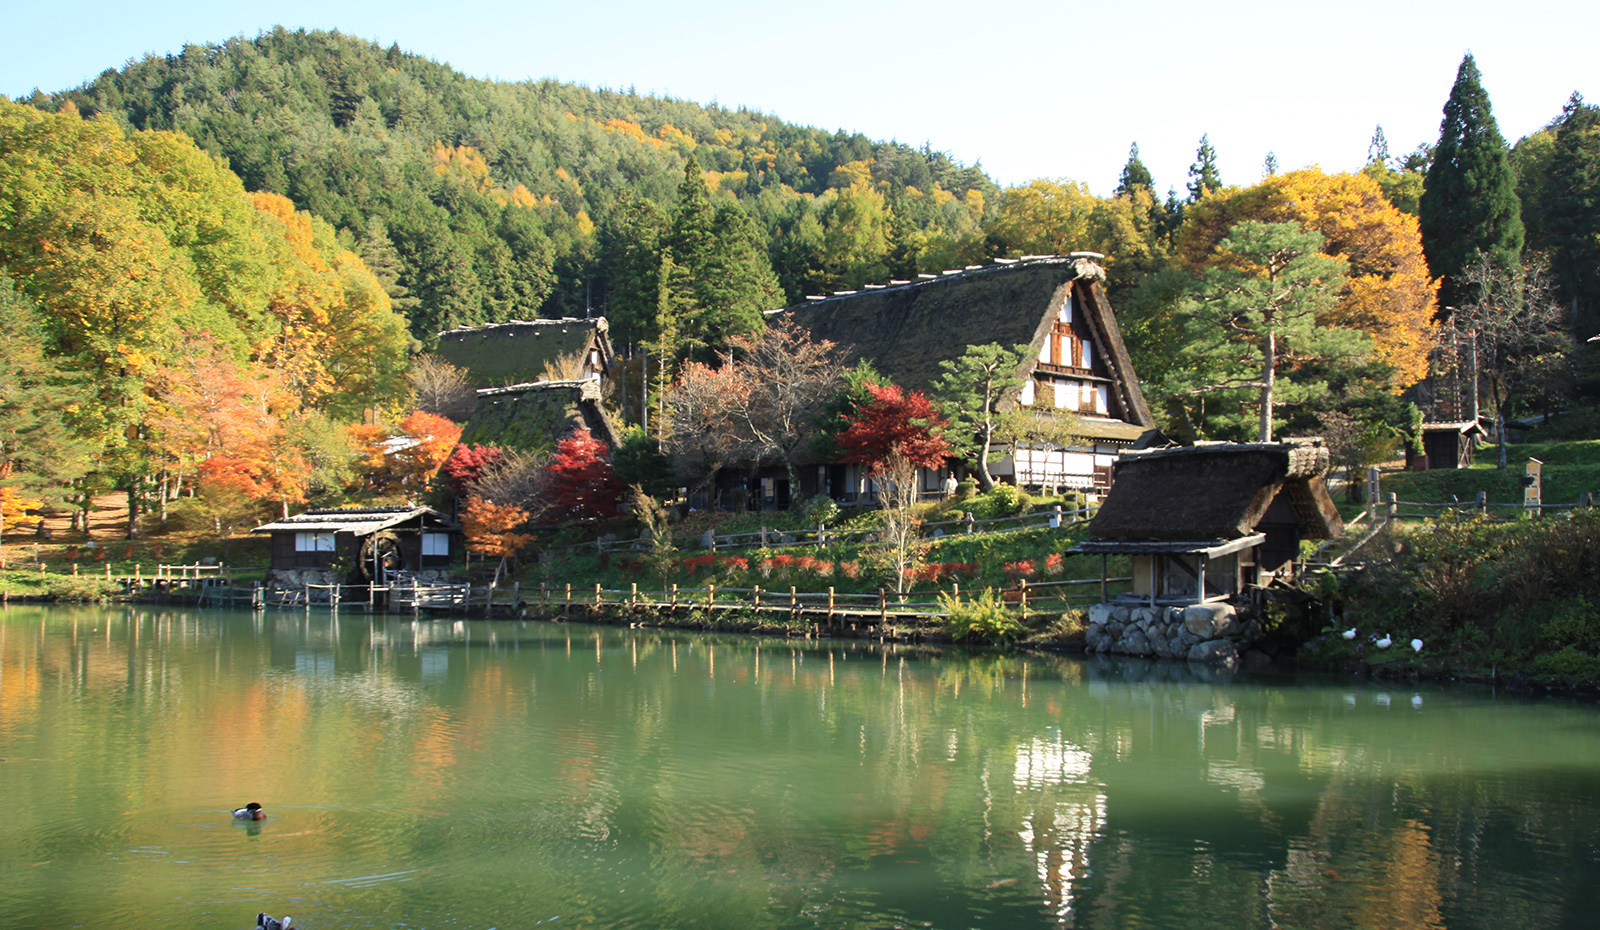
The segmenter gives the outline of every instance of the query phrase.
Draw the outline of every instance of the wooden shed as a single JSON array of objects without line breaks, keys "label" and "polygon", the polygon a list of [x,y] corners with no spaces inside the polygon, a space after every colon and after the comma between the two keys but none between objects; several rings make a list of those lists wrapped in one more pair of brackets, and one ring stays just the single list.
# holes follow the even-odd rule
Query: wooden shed
[{"label": "wooden shed", "polygon": [[401,506],[395,507],[315,509],[255,528],[252,532],[271,534],[271,569],[280,570],[345,568],[349,574],[380,580],[383,571],[403,570],[412,572],[448,568],[463,551],[459,525],[429,507]]},{"label": "wooden shed", "polygon": [[1248,444],[1220,443],[1125,453],[1116,461],[1113,489],[1089,527],[1089,539],[1072,551],[1132,557],[1132,600],[1150,604],[1183,605],[1231,599],[1293,576],[1301,539],[1328,539],[1343,534],[1343,525],[1323,480],[1329,465],[1328,451],[1317,440]]}]

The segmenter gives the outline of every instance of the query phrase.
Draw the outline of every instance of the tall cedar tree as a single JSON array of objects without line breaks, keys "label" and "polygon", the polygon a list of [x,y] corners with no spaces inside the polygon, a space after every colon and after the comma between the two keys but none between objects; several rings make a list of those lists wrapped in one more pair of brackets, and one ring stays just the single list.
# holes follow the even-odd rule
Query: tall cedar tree
[{"label": "tall cedar tree", "polygon": [[1153,177],[1140,158],[1138,145],[1135,141],[1130,147],[1129,155],[1113,195],[1118,196],[1132,195],[1134,191],[1141,189],[1153,193]]},{"label": "tall cedar tree", "polygon": [[1488,254],[1496,266],[1509,273],[1518,267],[1525,235],[1507,146],[1498,129],[1473,56],[1468,54],[1459,66],[1457,78],[1444,108],[1439,140],[1420,201],[1420,223],[1424,249],[1432,275],[1443,279],[1440,297],[1441,315],[1448,315],[1449,308],[1472,298],[1459,277],[1479,249]]},{"label": "tall cedar tree", "polygon": [[1196,152],[1196,160],[1189,169],[1188,196],[1188,204],[1196,203],[1207,193],[1221,190],[1222,184],[1216,162],[1216,152],[1209,140],[1209,134],[1203,134]]},{"label": "tall cedar tree", "polygon": [[1564,108],[1550,162],[1545,198],[1549,205],[1548,232],[1556,280],[1573,313],[1572,322],[1583,339],[1600,330],[1600,108],[1586,104],[1576,92]]}]

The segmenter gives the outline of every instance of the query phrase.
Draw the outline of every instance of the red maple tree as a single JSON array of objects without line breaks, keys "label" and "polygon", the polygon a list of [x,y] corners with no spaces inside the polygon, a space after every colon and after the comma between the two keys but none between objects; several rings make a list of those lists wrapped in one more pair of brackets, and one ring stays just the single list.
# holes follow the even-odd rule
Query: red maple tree
[{"label": "red maple tree", "polygon": [[881,474],[893,456],[902,456],[914,466],[935,469],[941,467],[950,448],[940,432],[948,425],[930,398],[919,391],[907,391],[896,385],[866,385],[872,398],[857,410],[848,427],[837,440],[845,462],[866,465],[873,474]]},{"label": "red maple tree", "polygon": [[500,447],[492,445],[461,444],[456,446],[442,467],[440,472],[446,477],[448,487],[454,494],[462,495],[490,469],[502,461],[505,455]]},{"label": "red maple tree", "polygon": [[608,447],[585,430],[578,430],[574,435],[560,441],[547,470],[548,480],[541,496],[543,508],[538,521],[545,524],[555,524],[582,517],[608,517],[616,515],[624,486],[614,472]]}]

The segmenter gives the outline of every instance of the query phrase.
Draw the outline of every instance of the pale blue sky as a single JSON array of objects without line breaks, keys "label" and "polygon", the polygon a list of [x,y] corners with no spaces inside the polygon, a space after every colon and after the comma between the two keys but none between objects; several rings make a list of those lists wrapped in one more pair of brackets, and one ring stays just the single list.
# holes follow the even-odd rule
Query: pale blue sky
[{"label": "pale blue sky", "polygon": [[274,25],[338,30],[440,60],[471,76],[513,80],[544,77],[758,109],[793,122],[934,146],[969,164],[978,160],[1003,185],[1044,177],[1080,180],[1102,195],[1112,188],[1134,140],[1160,188],[1182,187],[1200,135],[1209,132],[1226,183],[1253,183],[1271,149],[1284,169],[1317,163],[1327,170],[1354,170],[1362,164],[1374,125],[1382,124],[1395,155],[1436,138],[1443,105],[1463,53],[1475,53],[1502,132],[1512,141],[1554,118],[1573,89],[1600,100],[1599,3],[1547,1],[1307,4],[1221,0],[1208,4],[1147,0],[1093,5],[1067,2],[921,3],[830,0],[769,4],[619,0],[590,4],[544,2],[381,3],[364,0],[129,3],[92,0],[60,7],[29,0],[0,0],[0,95],[70,88],[132,58],[259,32]]}]

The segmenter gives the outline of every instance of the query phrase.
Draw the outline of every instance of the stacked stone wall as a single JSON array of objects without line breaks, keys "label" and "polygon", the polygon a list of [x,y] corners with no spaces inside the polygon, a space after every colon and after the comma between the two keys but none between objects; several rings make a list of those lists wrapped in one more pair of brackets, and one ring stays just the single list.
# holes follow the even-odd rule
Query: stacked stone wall
[{"label": "stacked stone wall", "polygon": [[1097,604],[1090,608],[1090,621],[1085,640],[1086,650],[1092,654],[1110,654],[1175,659],[1211,664],[1236,664],[1240,654],[1262,637],[1262,626],[1250,608],[1227,603],[1216,603],[1185,607],[1123,604]]}]

